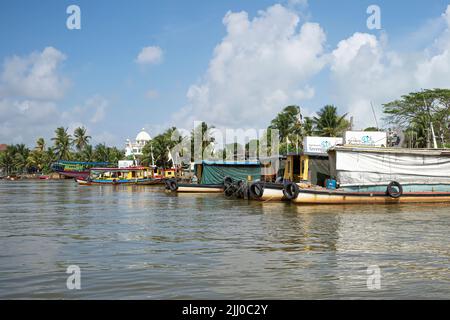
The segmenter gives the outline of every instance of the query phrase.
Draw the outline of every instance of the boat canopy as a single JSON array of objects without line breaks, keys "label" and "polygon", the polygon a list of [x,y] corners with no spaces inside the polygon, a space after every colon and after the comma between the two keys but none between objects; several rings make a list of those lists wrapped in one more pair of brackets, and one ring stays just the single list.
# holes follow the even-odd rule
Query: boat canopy
[{"label": "boat canopy", "polygon": [[148,170],[151,168],[147,167],[137,167],[119,168],[107,168],[101,167],[99,168],[92,168],[91,171],[98,171],[111,172],[115,171],[114,172],[122,171],[120,172],[133,171],[137,171]]},{"label": "boat canopy", "polygon": [[341,186],[383,186],[388,185],[391,181],[396,181],[402,184],[450,184],[450,150],[446,149],[413,149],[391,148],[373,148],[335,147],[329,151],[330,163],[330,174],[337,178]]},{"label": "boat canopy", "polygon": [[225,177],[229,177],[236,181],[242,180],[246,182],[250,176],[252,181],[261,179],[261,163],[257,161],[206,161],[206,160],[195,164],[195,172],[201,184],[219,184],[223,183]]},{"label": "boat canopy", "polygon": [[98,166],[109,165],[109,162],[88,162],[74,161],[70,161],[61,160],[56,162],[56,163],[61,164],[68,164],[81,165],[94,166]]}]

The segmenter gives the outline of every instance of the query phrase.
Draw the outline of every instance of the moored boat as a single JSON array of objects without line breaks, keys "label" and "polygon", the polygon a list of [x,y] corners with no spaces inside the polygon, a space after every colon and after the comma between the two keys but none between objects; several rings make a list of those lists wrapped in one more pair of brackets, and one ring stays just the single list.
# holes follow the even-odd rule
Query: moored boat
[{"label": "moored boat", "polygon": [[166,182],[166,189],[173,192],[188,193],[220,193],[227,190],[226,186],[232,183],[232,181],[236,181],[259,180],[261,176],[261,166],[259,161],[208,161],[204,160],[194,165],[194,172],[196,180],[196,183],[189,183],[179,184],[176,179],[171,179]]},{"label": "moored boat", "polygon": [[315,185],[302,185],[292,182],[285,185],[284,190],[285,195],[293,202],[299,204],[354,204],[363,203],[378,204],[401,203],[429,203],[450,202],[450,150],[428,149],[409,149],[337,146],[329,150],[330,162],[330,174],[328,188]]},{"label": "moored boat", "polygon": [[89,175],[86,179],[78,178],[75,180],[81,185],[150,185],[157,184],[161,183],[161,179],[154,178],[152,169],[148,167],[128,167],[126,168],[94,168],[90,169]]},{"label": "moored boat", "polygon": [[63,176],[67,178],[83,179],[87,179],[89,175],[91,168],[98,167],[96,168],[102,167],[106,167],[110,164],[106,162],[90,162],[68,161],[61,161],[54,162],[51,166],[52,170]]}]

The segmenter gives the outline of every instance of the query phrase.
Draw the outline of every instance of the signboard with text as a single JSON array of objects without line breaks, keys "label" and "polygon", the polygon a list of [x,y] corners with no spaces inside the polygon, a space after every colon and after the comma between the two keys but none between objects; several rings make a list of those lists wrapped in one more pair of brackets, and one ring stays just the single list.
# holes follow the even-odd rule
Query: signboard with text
[{"label": "signboard with text", "polygon": [[304,154],[308,155],[312,155],[327,156],[327,152],[330,148],[335,146],[339,144],[343,144],[343,138],[337,137],[304,137]]}]

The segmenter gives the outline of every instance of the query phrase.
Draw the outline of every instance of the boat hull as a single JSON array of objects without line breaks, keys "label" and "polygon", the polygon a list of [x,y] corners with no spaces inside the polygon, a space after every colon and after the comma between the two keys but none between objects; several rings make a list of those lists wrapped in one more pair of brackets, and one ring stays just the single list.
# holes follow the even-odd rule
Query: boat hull
[{"label": "boat hull", "polygon": [[450,202],[450,192],[416,192],[404,193],[400,198],[393,198],[385,193],[379,192],[368,193],[364,192],[351,192],[329,191],[307,190],[301,189],[296,199],[290,200],[296,204],[387,204],[410,203],[441,203]]},{"label": "boat hull", "polygon": [[112,182],[114,181],[106,180],[94,180],[76,179],[79,185],[155,185],[162,184],[161,180],[159,179],[152,179],[132,180],[119,180]]},{"label": "boat hull", "polygon": [[267,183],[262,183],[263,187],[263,192],[261,196],[256,196],[254,193],[250,192],[250,198],[254,200],[265,201],[283,201],[288,200],[285,196],[283,190],[283,184]]},{"label": "boat hull", "polygon": [[223,186],[221,185],[209,185],[183,184],[179,184],[177,189],[176,192],[183,193],[222,193],[223,191]]},{"label": "boat hull", "polygon": [[59,174],[68,178],[83,179],[87,179],[89,176],[90,171],[55,171]]}]

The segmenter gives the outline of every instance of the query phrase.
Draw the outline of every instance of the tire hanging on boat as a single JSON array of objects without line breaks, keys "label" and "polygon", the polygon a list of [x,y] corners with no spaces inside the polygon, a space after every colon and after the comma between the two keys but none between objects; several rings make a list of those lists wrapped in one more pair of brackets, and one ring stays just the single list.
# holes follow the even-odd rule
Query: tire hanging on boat
[{"label": "tire hanging on boat", "polygon": [[237,189],[235,185],[233,184],[225,184],[224,187],[224,193],[225,197],[229,198],[234,197],[237,191]]},{"label": "tire hanging on boat", "polygon": [[253,199],[259,199],[263,196],[264,192],[264,185],[260,182],[255,182],[251,184],[249,189],[250,195]]},{"label": "tire hanging on boat", "polygon": [[297,184],[292,182],[289,182],[285,184],[283,189],[283,193],[286,198],[290,200],[293,200],[297,198],[300,191],[300,190]]},{"label": "tire hanging on boat", "polygon": [[386,192],[390,197],[396,199],[401,197],[403,193],[403,189],[400,183],[396,181],[393,181],[388,184]]},{"label": "tire hanging on boat", "polygon": [[177,191],[178,187],[177,181],[173,179],[171,179],[168,181],[169,189],[174,192]]}]

